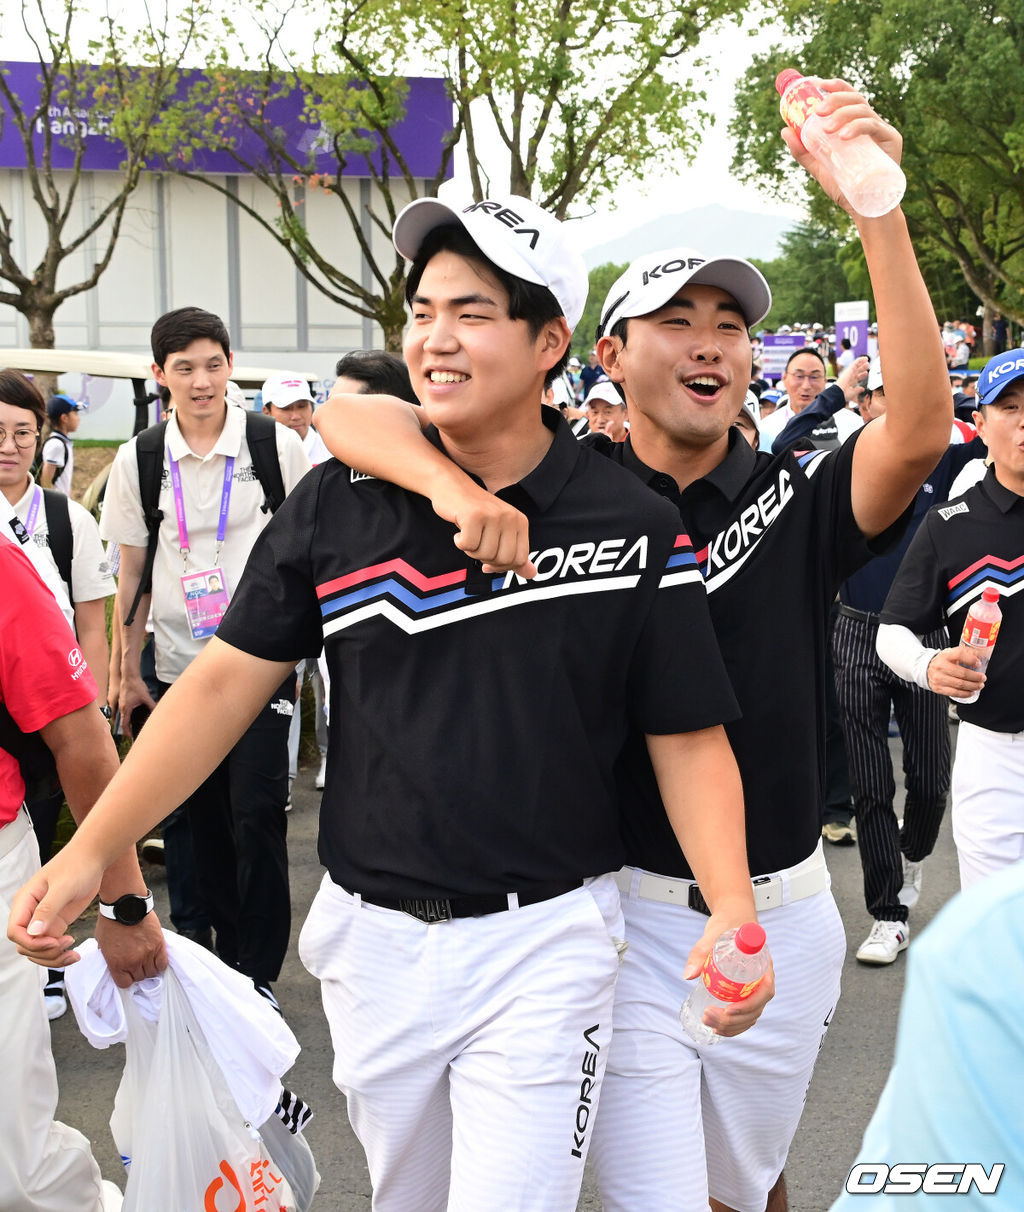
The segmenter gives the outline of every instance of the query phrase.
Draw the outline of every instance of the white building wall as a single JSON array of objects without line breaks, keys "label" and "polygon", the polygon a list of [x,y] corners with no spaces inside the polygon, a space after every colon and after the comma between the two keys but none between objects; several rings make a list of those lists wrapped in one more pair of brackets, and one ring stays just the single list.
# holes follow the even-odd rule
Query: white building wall
[{"label": "white building wall", "polygon": [[[210,186],[170,174],[146,174],[128,205],[110,266],[93,290],[67,300],[55,314],[56,347],[146,353],[150,326],[163,311],[192,304],[222,315],[231,333],[236,361],[275,368],[318,371],[329,385],[337,357],[350,349],[383,346],[379,327],[325,296],[302,277],[289,256],[255,220]],[[62,375],[58,388],[91,401],[79,432],[82,438],[128,437],[133,419],[130,383]],[[323,191],[307,190],[305,204],[309,228],[326,258],[361,282],[371,281],[340,201]],[[37,262],[45,246],[45,226],[33,199],[25,173],[0,168],[0,199],[15,221],[15,255],[22,267]],[[84,215],[96,213],[114,180],[110,173],[83,173],[65,240],[81,231]],[[278,210],[275,200],[251,177],[217,178],[238,191],[239,197],[272,222]],[[59,284],[78,282],[105,247],[106,228],[65,262]],[[12,307],[0,305],[0,346],[28,346],[28,324]],[[369,181],[345,179],[346,194],[357,208],[364,201],[386,214]],[[373,248],[388,269],[392,265],[390,242],[382,232],[373,233]],[[66,188],[70,173],[57,173],[58,188]],[[401,191],[395,196],[399,206],[406,200]]]}]

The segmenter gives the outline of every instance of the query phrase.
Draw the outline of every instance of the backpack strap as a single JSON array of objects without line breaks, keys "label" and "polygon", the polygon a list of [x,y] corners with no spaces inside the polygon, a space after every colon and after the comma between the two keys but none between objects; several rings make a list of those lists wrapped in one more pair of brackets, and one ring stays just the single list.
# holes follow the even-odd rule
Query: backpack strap
[{"label": "backpack strap", "polygon": [[[164,463],[166,421],[141,432],[136,439],[136,446],[141,501],[149,537],[143,573],[136,596],[124,625],[132,624],[142,596],[152,589],[152,572],[156,554],[159,529],[164,515],[158,504]],[[246,437],[254,472],[262,487],[265,498],[263,511],[275,512],[286,496],[276,442],[277,422],[264,414],[246,411]]]},{"label": "backpack strap", "polygon": [[164,515],[159,506],[160,489],[164,463],[165,433],[168,422],[164,421],[141,432],[136,438],[136,450],[141,503],[148,534],[148,541],[144,565],[138,588],[130,610],[124,621],[124,626],[131,626],[143,596],[152,590],[152,573],[157,549],[159,529]]},{"label": "backpack strap", "polygon": [[250,410],[246,412],[246,440],[255,473],[264,491],[265,501],[262,510],[273,514],[285,500],[285,490],[276,441],[277,422],[264,414]]},{"label": "backpack strap", "polygon": [[58,474],[62,473],[67,465],[70,443],[68,438],[58,429],[52,429],[46,438],[47,442],[51,436],[59,439],[61,443],[63,451],[63,461],[60,465]]},{"label": "backpack strap", "polygon": [[66,587],[72,608],[74,604],[72,578],[73,534],[67,495],[61,492],[48,489],[42,489],[48,533],[48,544],[59,574]]}]

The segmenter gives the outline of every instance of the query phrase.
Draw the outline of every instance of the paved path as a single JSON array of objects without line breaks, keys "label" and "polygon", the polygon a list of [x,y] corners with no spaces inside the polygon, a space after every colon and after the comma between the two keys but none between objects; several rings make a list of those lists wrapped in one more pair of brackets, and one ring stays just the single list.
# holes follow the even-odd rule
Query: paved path
[{"label": "paved path", "polygon": [[[863,904],[859,855],[856,847],[827,847],[827,856],[837,900],[847,928],[848,950],[841,1001],[818,1062],[802,1122],[787,1167],[791,1212],[824,1212],[840,1190],[889,1070],[905,967],[903,955],[891,967],[871,968],[856,963],[853,954],[872,926]],[[349,1128],[342,1098],[331,1082],[331,1047],[316,982],[304,971],[295,954],[294,939],[321,878],[315,843],[319,795],[312,789],[313,770],[305,770],[297,779],[289,836],[295,912],[293,946],[276,991],[286,1017],[304,1048],[289,1078],[289,1085],[312,1105],[318,1115],[307,1131],[323,1180],[314,1208],[325,1212],[357,1212],[370,1208],[369,1181],[362,1153]],[[70,1012],[51,1026],[61,1085],[60,1118],[84,1131],[91,1139],[105,1176],[121,1183],[124,1176],[106,1124],[123,1064],[123,1048],[98,1053],[87,1045]],[[947,814],[936,851],[926,864],[923,894],[911,917],[912,940],[957,889],[958,879]],[[588,1175],[578,1209],[599,1212],[600,1204],[594,1183]],[[166,907],[166,888],[160,868],[149,872],[159,911]],[[898,762],[899,744],[890,746]],[[87,922],[79,938],[92,932]]]}]

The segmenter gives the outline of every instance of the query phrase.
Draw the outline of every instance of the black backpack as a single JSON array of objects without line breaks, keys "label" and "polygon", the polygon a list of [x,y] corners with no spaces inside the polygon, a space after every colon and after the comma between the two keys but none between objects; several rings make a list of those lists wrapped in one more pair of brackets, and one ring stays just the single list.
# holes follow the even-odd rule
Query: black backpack
[{"label": "black backpack", "polygon": [[[166,420],[143,431],[138,435],[136,448],[141,501],[148,534],[146,557],[138,589],[124,625],[131,626],[142,597],[151,591],[153,567],[157,548],[159,528],[164,516],[158,505],[164,464]],[[285,491],[276,442],[277,422],[263,414],[248,410],[245,414],[246,438],[254,472],[262,487],[265,499],[261,511],[274,513],[284,500]]]},{"label": "black backpack", "polygon": [[30,473],[34,479],[38,479],[43,464],[42,453],[43,447],[50,437],[58,438],[62,444],[64,455],[63,460],[59,467],[54,479],[62,473],[67,464],[70,447],[70,441],[59,429],[51,429],[39,446],[37,455],[33,462]]},{"label": "black backpack", "polygon": [[68,504],[68,497],[58,490],[42,489],[48,532],[48,544],[59,574],[65,584],[72,607],[74,606],[72,576],[73,535]]}]

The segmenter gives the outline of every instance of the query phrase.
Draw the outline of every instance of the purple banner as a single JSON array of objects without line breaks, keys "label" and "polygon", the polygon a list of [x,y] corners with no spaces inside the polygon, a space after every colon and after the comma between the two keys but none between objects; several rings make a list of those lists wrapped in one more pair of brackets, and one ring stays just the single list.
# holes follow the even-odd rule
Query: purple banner
[{"label": "purple banner", "polygon": [[[391,134],[410,172],[418,178],[433,178],[439,169],[445,140],[452,131],[452,107],[442,79],[409,77],[404,119],[394,124]],[[46,125],[51,130],[53,168],[73,168],[78,133],[86,138],[82,168],[97,171],[118,171],[125,156],[121,144],[107,135],[108,118],[101,105],[56,102],[33,122],[36,155],[41,157]],[[304,113],[306,96],[298,85],[271,100],[266,107],[265,122],[283,136],[286,153],[312,172],[335,174],[337,167],[329,130],[310,123]],[[251,171],[245,164],[267,163],[267,151],[259,137],[236,120],[225,125],[235,143],[235,152],[196,150],[186,166],[193,171],[243,175]],[[33,115],[39,104],[41,88],[39,63],[7,62],[3,67],[9,86],[27,117]],[[0,167],[26,168],[26,153],[19,132],[0,98]],[[348,152],[344,176],[368,177],[367,153],[379,169],[381,153]],[[261,75],[257,73],[241,73],[234,78],[236,98],[251,90],[255,112]],[[175,95],[182,102],[193,88],[202,89],[206,82],[202,72],[185,72]],[[154,170],[180,166],[171,155],[165,160],[153,156],[147,165]]]}]

